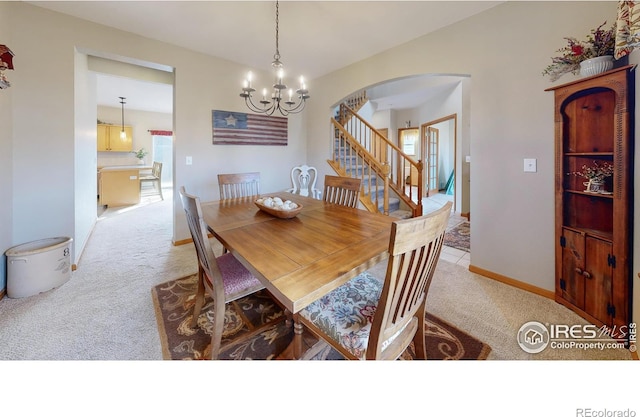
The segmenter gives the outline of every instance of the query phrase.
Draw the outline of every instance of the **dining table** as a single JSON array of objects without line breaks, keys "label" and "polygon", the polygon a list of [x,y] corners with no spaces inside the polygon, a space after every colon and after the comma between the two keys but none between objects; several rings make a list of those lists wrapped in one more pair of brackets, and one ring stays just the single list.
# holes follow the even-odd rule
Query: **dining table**
[{"label": "dining table", "polygon": [[[307,306],[378,263],[387,259],[391,227],[395,218],[361,209],[351,208],[303,196],[282,192],[250,197],[227,199],[201,203],[203,218],[211,234],[249,270],[255,275],[272,295],[294,317],[294,338],[291,355],[297,359],[302,354],[302,326],[297,323],[297,314]],[[257,198],[279,197],[284,201],[289,200],[303,207],[294,218],[280,218],[264,211],[255,203]]]}]

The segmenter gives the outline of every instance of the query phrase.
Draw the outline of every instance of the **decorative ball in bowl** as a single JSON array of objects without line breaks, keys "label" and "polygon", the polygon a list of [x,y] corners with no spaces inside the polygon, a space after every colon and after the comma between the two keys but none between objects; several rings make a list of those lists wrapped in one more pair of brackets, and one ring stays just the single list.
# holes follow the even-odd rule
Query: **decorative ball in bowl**
[{"label": "decorative ball in bowl", "polygon": [[262,211],[279,218],[288,219],[296,217],[303,207],[303,206],[289,200],[283,200],[279,197],[275,196],[276,197],[270,197],[260,198],[255,201],[256,206]]}]

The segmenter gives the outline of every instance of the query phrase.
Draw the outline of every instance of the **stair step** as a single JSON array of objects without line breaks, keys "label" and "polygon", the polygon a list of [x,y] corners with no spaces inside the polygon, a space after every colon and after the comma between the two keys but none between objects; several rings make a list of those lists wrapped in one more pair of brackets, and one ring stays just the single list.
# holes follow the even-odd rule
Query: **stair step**
[{"label": "stair step", "polygon": [[[400,200],[396,198],[389,198],[389,212],[392,212],[400,209]],[[379,212],[384,212],[384,208],[381,204],[378,208]]]},{"label": "stair step", "polygon": [[397,210],[392,212],[391,213],[390,211],[389,216],[394,217],[400,219],[405,219],[410,218],[412,217],[412,213],[410,211],[402,210]]}]

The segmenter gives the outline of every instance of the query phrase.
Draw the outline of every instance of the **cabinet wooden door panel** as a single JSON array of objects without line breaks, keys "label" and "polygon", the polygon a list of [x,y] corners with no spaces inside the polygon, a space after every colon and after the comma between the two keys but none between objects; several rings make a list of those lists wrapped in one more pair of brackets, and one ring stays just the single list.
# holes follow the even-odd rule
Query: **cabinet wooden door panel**
[{"label": "cabinet wooden door panel", "polygon": [[123,140],[120,135],[123,127],[115,125],[97,124],[97,151],[106,151],[129,152],[133,150],[132,142],[132,127],[128,126],[124,127],[126,136]]},{"label": "cabinet wooden door panel", "polygon": [[607,263],[611,256],[612,244],[608,242],[589,236],[586,236],[585,253],[586,262],[583,274],[585,278],[584,291],[585,291],[584,310],[589,314],[598,320],[604,323],[611,323],[610,310],[612,299],[612,267]]},{"label": "cabinet wooden door panel", "polygon": [[126,136],[123,138],[121,137],[122,127],[111,126],[109,130],[109,134],[110,148],[111,151],[132,151],[132,128],[125,125],[124,131]]},{"label": "cabinet wooden door panel", "polygon": [[101,125],[97,125],[97,151],[109,151],[109,142],[108,129],[107,125],[103,125],[99,124]]},{"label": "cabinet wooden door panel", "polygon": [[584,309],[584,295],[585,293],[583,272],[585,267],[585,241],[584,234],[567,229],[565,229],[563,236],[564,240],[562,246],[562,274],[559,283],[559,289],[563,298],[580,309]]}]

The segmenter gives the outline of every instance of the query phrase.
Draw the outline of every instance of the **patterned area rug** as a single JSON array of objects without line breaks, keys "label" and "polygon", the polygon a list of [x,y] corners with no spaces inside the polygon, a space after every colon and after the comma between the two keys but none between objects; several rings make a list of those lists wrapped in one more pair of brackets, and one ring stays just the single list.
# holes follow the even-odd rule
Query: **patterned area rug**
[{"label": "patterned area rug", "polygon": [[448,230],[445,234],[445,238],[443,244],[447,246],[451,247],[468,252],[470,252],[470,222],[464,222]]},{"label": "patterned area rug", "polygon": [[[287,325],[283,311],[267,291],[261,291],[228,304],[225,313],[225,322],[220,359],[274,359],[289,345],[293,337],[292,327]],[[189,326],[192,317],[197,276],[191,276],[166,282],[151,289],[162,347],[163,358],[170,360],[185,360],[202,359],[209,357],[210,341],[210,329],[212,321],[212,304],[208,298],[197,321],[197,325],[194,329]],[[491,350],[488,346],[450,324],[434,316],[427,314],[427,350],[429,359],[485,359]],[[319,360],[340,360],[342,356],[329,347],[320,350],[312,359]],[[412,345],[400,359],[410,360],[414,358]],[[314,340],[305,339],[306,344],[312,345]]]}]

